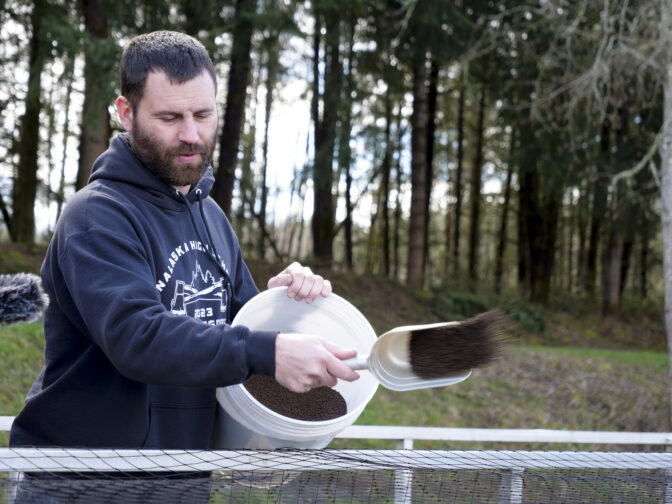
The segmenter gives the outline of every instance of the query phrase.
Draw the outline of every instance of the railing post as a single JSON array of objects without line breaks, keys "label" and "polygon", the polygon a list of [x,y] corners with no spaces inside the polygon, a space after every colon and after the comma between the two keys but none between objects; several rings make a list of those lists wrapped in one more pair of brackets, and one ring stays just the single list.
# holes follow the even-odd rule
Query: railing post
[{"label": "railing post", "polygon": [[12,471],[8,473],[9,485],[7,491],[7,504],[14,504],[16,499],[17,491],[22,474],[21,472],[16,472]]},{"label": "railing post", "polygon": [[523,484],[523,468],[514,468],[510,470],[503,471],[499,489],[499,504],[522,504]]},{"label": "railing post", "polygon": [[[413,473],[412,469],[399,469],[395,471],[394,492],[394,504],[412,504],[412,495]],[[409,450],[413,449],[413,439],[404,439],[399,443],[397,445],[397,449]]]},{"label": "railing post", "polygon": [[664,504],[672,504],[672,469],[665,469],[665,485]]},{"label": "railing post", "polygon": [[[672,504],[672,469],[665,469],[665,485],[664,504]],[[672,452],[672,436],[665,439],[668,443],[666,446],[666,452]]]}]

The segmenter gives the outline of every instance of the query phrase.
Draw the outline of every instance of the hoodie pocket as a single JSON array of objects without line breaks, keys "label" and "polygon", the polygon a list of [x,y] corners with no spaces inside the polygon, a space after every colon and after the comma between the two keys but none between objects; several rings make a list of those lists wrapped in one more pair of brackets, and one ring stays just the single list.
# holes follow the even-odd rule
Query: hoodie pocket
[{"label": "hoodie pocket", "polygon": [[180,406],[160,404],[151,404],[149,412],[149,427],[143,447],[165,449],[207,449],[210,445],[214,430],[216,409],[214,404],[199,406]]}]

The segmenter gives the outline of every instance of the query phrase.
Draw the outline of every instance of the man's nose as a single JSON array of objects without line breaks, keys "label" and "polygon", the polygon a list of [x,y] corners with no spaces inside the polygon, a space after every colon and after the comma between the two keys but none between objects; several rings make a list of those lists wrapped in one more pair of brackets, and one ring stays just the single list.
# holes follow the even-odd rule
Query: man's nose
[{"label": "man's nose", "polygon": [[196,124],[193,118],[186,118],[180,123],[180,128],[178,134],[178,140],[185,143],[192,144],[198,142],[198,137]]}]

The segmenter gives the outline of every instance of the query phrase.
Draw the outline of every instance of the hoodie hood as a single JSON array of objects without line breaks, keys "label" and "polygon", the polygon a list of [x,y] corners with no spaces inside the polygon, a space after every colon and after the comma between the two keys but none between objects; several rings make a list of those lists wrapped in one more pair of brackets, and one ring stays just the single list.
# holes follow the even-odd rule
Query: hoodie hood
[{"label": "hoodie hood", "polygon": [[[129,133],[121,133],[112,138],[109,148],[99,157],[93,165],[89,183],[102,179],[120,182],[135,186],[147,192],[157,204],[167,197],[183,203],[184,199],[176,189],[154,175],[136,156],[130,148]],[[214,183],[213,169],[211,165],[199,182],[192,187],[186,198],[190,201],[196,201],[196,189],[200,190],[203,197],[208,195]]]}]

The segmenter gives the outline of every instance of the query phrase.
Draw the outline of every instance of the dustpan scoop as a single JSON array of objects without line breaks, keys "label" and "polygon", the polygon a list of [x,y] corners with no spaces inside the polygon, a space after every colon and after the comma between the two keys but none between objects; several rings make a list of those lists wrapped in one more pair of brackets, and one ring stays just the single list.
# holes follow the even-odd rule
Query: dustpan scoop
[{"label": "dustpan scoop", "polygon": [[412,369],[409,351],[409,342],[412,331],[426,329],[455,324],[456,322],[443,322],[434,324],[397,327],[381,335],[374,343],[369,354],[342,360],[346,365],[355,370],[367,370],[385,387],[391,390],[400,391],[449,386],[465,380],[471,375],[471,370],[466,372],[428,379],[421,378],[414,374]]}]

